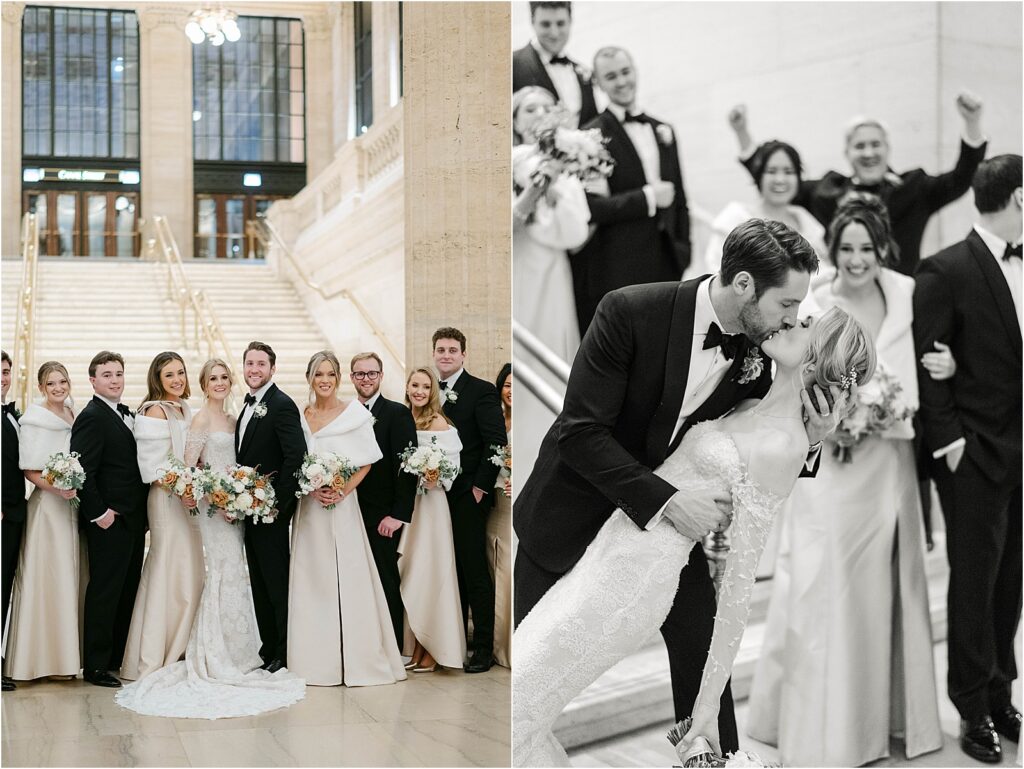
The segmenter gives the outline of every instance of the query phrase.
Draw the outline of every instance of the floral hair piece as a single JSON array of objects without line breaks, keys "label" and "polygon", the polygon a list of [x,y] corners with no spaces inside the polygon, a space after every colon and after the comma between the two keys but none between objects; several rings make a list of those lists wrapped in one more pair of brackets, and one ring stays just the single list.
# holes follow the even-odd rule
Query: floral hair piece
[{"label": "floral hair piece", "polygon": [[841,388],[843,392],[849,391],[852,386],[857,384],[858,375],[855,368],[851,367],[848,374],[843,374],[840,378]]}]

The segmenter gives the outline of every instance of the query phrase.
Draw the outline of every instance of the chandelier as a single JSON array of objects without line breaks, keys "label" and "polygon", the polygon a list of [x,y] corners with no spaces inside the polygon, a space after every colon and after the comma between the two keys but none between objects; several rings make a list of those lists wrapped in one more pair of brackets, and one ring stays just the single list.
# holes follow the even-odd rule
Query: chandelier
[{"label": "chandelier", "polygon": [[220,46],[226,41],[233,42],[237,41],[242,37],[236,20],[238,15],[233,12],[218,8],[219,9],[203,9],[192,12],[185,27],[185,34],[194,45],[199,45],[207,40],[214,46]]}]

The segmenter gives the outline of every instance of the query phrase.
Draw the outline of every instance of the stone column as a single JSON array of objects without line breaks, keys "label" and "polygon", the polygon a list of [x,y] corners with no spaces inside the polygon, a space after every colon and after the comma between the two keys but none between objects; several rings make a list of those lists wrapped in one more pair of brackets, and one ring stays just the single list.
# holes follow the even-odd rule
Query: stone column
[{"label": "stone column", "polygon": [[315,179],[334,157],[332,122],[332,76],[331,69],[322,65],[331,61],[332,33],[331,24],[326,11],[308,14],[304,17],[305,59],[305,84],[306,134],[305,139],[307,174],[307,183]]},{"label": "stone column", "polygon": [[373,81],[373,96],[375,120],[386,113],[398,100],[398,68],[399,64],[398,45],[398,2],[374,2],[372,11]]},{"label": "stone column", "polygon": [[333,4],[329,7],[331,52],[332,110],[332,124],[333,146],[335,154],[354,134],[354,27],[352,2]]},{"label": "stone column", "polygon": [[404,7],[405,70],[404,111],[406,358],[409,368],[430,361],[431,335],[438,326],[456,326],[468,337],[467,370],[492,381],[501,366],[511,358],[511,280],[510,85],[510,11],[507,3],[471,2],[407,3]]},{"label": "stone column", "polygon": [[193,256],[194,210],[192,108],[192,45],[183,33],[191,7],[138,5],[137,12],[140,28],[140,132],[141,201],[143,217],[161,215],[166,217],[183,257],[187,259]]},{"label": "stone column", "polygon": [[22,208],[21,197],[22,135],[21,131],[22,99],[21,84],[22,54],[22,20],[25,4],[20,2],[2,2],[2,35],[0,39],[0,58],[4,75],[0,92],[2,103],[2,116],[0,120],[0,132],[2,136],[2,150],[0,154],[0,163],[6,171],[2,176],[0,199],[2,206],[0,253],[6,257],[20,254],[20,220]]}]

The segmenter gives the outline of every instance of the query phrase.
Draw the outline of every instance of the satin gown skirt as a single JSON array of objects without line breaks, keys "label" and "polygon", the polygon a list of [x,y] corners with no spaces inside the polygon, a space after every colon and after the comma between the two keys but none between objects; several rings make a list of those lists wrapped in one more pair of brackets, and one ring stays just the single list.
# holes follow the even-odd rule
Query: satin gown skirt
[{"label": "satin gown skirt", "polygon": [[133,611],[127,644],[120,674],[123,679],[137,680],[184,657],[192,625],[199,606],[205,578],[205,564],[201,534],[197,518],[190,515],[177,498],[153,483],[149,493],[147,511],[150,533],[150,549],[144,565]]},{"label": "satin gown skirt", "polygon": [[330,511],[310,496],[302,497],[292,523],[292,554],[290,567],[287,668],[310,685],[329,686],[339,685],[358,686],[389,684],[406,678],[388,608],[355,494],[349,494]]},{"label": "satin gown skirt", "polygon": [[455,560],[451,519],[446,495],[443,489],[435,488],[417,498],[411,524],[403,526],[399,549],[399,568],[402,600],[406,610],[404,654],[411,655],[417,639],[440,666],[461,669],[465,659],[466,643]]},{"label": "satin gown skirt", "polygon": [[80,616],[79,612],[80,556],[78,522],[70,503],[51,493],[35,488],[28,501],[24,537],[13,588],[10,625],[4,661],[3,674],[16,680],[29,680],[52,675],[77,675],[81,667]]},{"label": "satin gown skirt", "polygon": [[511,640],[513,628],[512,611],[512,580],[513,562],[511,546],[511,521],[512,507],[511,500],[498,488],[494,488],[495,503],[487,522],[487,542],[489,566],[496,590],[495,599],[494,658],[497,663],[507,668],[511,667]]},{"label": "satin gown skirt", "polygon": [[826,447],[816,479],[799,479],[784,514],[784,525],[765,634],[765,642],[752,683],[748,735],[779,747],[784,766],[858,766],[889,755],[889,735],[903,735],[908,758],[941,748],[924,557],[924,536],[911,441],[871,438],[854,450],[852,464],[838,464]]}]

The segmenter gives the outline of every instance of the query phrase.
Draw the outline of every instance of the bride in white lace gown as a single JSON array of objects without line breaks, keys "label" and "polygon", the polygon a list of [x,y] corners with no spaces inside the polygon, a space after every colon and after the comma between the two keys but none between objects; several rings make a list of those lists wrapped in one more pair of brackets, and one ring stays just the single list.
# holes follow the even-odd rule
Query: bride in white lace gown
[{"label": "bride in white lace gown", "polygon": [[[816,382],[826,391],[829,385],[848,385],[851,370],[862,383],[872,375],[876,361],[872,344],[860,325],[842,310],[833,310],[820,320],[807,319],[793,329],[776,332],[761,347],[777,364],[777,376],[763,401],[748,401],[721,419],[695,426],[655,473],[683,491],[725,485],[731,490],[734,514],[730,532],[731,546],[719,600],[712,641],[685,746],[702,734],[720,754],[717,721],[720,699],[745,627],[758,560],[775,513],[794,485],[809,448],[802,420],[800,390]],[[681,573],[694,543],[663,518],[648,531],[641,530],[619,509],[603,526],[579,562],[550,589],[523,620],[512,637],[517,672],[513,678],[513,765],[518,766],[569,766],[568,756],[551,731],[565,705],[612,665],[643,647],[662,625],[672,605]]]},{"label": "bride in white lace gown", "polygon": [[[245,560],[242,525],[229,523],[218,512],[211,515],[206,502],[199,502],[198,518],[206,560],[206,576],[200,604],[190,633],[184,660],[165,666],[116,692],[115,701],[122,706],[145,715],[212,719],[253,715],[291,705],[305,697],[305,682],[284,668],[272,674],[260,669],[259,641]],[[224,413],[223,405],[232,381],[227,364],[215,359],[204,365],[199,380],[209,402],[194,418],[186,440],[185,463],[194,466],[200,458],[207,467],[225,467],[235,462],[233,419]]]}]

